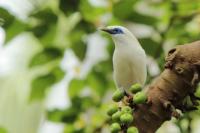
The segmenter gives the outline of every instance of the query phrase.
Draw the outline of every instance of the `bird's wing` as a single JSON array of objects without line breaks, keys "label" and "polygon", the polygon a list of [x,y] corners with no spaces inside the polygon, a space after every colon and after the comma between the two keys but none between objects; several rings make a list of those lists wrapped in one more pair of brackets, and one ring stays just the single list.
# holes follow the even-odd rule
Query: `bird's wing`
[{"label": "bird's wing", "polygon": [[142,84],[140,85],[144,85],[146,80],[147,74],[146,61],[146,57],[145,53],[141,53],[138,57],[134,59],[130,65],[130,66],[132,70],[132,72],[134,76],[134,81],[132,82],[136,82]]}]

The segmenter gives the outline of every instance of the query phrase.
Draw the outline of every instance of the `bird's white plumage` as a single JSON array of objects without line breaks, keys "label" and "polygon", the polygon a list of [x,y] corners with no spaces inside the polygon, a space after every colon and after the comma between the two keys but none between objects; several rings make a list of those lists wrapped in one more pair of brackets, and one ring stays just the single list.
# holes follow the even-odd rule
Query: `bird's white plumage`
[{"label": "bird's white plumage", "polygon": [[113,56],[114,79],[118,88],[125,90],[127,92],[128,92],[128,88],[132,87],[130,86],[136,83],[141,83],[139,84],[144,85],[146,80],[147,73],[146,68],[146,56],[145,52],[134,35],[127,29],[121,26],[109,26],[108,29],[116,28],[120,28],[123,30],[123,34],[116,34],[112,35],[113,40],[115,44],[115,48]]}]

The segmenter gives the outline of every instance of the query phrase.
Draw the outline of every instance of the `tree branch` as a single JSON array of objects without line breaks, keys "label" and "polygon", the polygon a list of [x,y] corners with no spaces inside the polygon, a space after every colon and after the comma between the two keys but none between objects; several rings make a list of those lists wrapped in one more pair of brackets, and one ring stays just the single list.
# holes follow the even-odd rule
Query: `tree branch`
[{"label": "tree branch", "polygon": [[140,133],[154,133],[161,125],[165,120],[170,120],[173,115],[174,117],[176,113],[175,109],[177,108],[182,109],[184,105],[182,103],[185,97],[192,93],[194,93],[198,83],[200,79],[199,77],[200,71],[200,53],[199,55],[200,47],[200,41],[199,41],[188,44],[180,45],[173,49],[169,51],[168,55],[166,59],[165,70],[161,74],[148,88],[147,94],[148,96],[148,103],[137,105],[134,111],[134,120],[133,124],[139,129]]}]

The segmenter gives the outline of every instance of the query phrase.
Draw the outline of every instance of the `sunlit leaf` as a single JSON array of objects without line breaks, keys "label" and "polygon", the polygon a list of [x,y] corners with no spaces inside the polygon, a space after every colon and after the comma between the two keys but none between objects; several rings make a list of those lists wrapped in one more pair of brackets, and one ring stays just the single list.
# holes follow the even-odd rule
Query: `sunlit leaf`
[{"label": "sunlit leaf", "polygon": [[7,10],[1,7],[0,8],[0,17],[3,21],[4,20],[3,28],[8,28],[13,22],[15,18],[14,16],[10,14]]},{"label": "sunlit leaf", "polygon": [[64,116],[65,112],[65,110],[60,110],[54,109],[56,110],[49,111],[48,114],[48,120],[55,122],[57,122],[61,121],[63,116]]},{"label": "sunlit leaf", "polygon": [[0,18],[0,26],[1,26],[5,23],[4,19]]},{"label": "sunlit leaf", "polygon": [[50,121],[57,122],[61,121],[67,123],[74,123],[74,122],[78,117],[80,113],[95,105],[95,103],[92,99],[91,97],[78,97],[76,96],[71,99],[72,105],[66,109],[64,110],[53,110],[48,112],[48,118]]},{"label": "sunlit leaf", "polygon": [[9,41],[14,37],[25,30],[26,29],[26,25],[25,23],[21,21],[16,18],[6,10],[2,8],[0,8],[0,22],[2,26],[5,30],[6,34],[6,38],[5,42],[8,42]]},{"label": "sunlit leaf", "polygon": [[6,42],[10,40],[20,33],[24,31],[25,31],[26,27],[27,27],[26,24],[25,24],[18,20],[15,20],[6,30]]},{"label": "sunlit leaf", "polygon": [[73,79],[70,83],[68,89],[68,93],[69,97],[73,98],[74,97],[79,95],[81,90],[85,87],[86,83],[86,81],[85,80],[77,79]]},{"label": "sunlit leaf", "polygon": [[56,36],[56,25],[53,24],[48,27],[48,32],[44,34],[43,35],[40,39],[41,43],[46,46],[52,46],[54,42],[54,40]]},{"label": "sunlit leaf", "polygon": [[113,12],[114,16],[120,19],[126,19],[131,15],[133,15],[133,8],[134,4],[138,1],[134,0],[122,0],[118,2],[113,6]]},{"label": "sunlit leaf", "polygon": [[76,26],[74,30],[74,31],[78,32],[78,31],[87,33],[91,33],[97,30],[96,28],[92,23],[88,22],[83,19],[76,25]]},{"label": "sunlit leaf", "polygon": [[64,133],[85,133],[85,132],[84,128],[79,129],[78,130],[74,124],[68,124],[65,126]]},{"label": "sunlit leaf", "polygon": [[142,46],[147,54],[153,56],[154,57],[158,51],[159,52],[161,51],[159,50],[163,50],[159,48],[161,47],[158,46],[162,45],[158,43],[150,38],[142,38],[140,39],[139,40]]},{"label": "sunlit leaf", "polygon": [[75,124],[68,124],[65,126],[64,133],[74,133],[76,130],[75,126],[73,125]]},{"label": "sunlit leaf", "polygon": [[55,83],[56,79],[54,75],[52,74],[48,74],[46,75],[45,75],[38,77],[32,81],[32,89],[30,97],[30,100],[40,100],[44,98],[46,91],[47,88],[51,86],[51,85]]},{"label": "sunlit leaf", "polygon": [[46,48],[42,51],[38,53],[32,58],[30,62],[29,67],[32,67],[45,64],[46,63],[50,62],[57,59],[61,58],[63,54],[61,50],[54,47],[48,47],[50,48]]},{"label": "sunlit leaf", "polygon": [[58,67],[54,67],[51,71],[51,72],[55,77],[56,78],[56,82],[59,81],[64,78],[65,74],[65,73],[61,68],[57,66]]},{"label": "sunlit leaf", "polygon": [[94,7],[90,4],[88,0],[81,0],[80,4],[79,9],[80,10],[82,15],[84,19],[85,20],[91,22],[97,22],[100,16],[104,13],[105,13],[105,9],[100,7]]},{"label": "sunlit leaf", "polygon": [[131,13],[133,14],[128,17],[128,21],[132,21],[138,23],[149,25],[155,26],[158,21],[157,18],[156,18],[153,16],[142,14],[138,12],[135,11]]},{"label": "sunlit leaf", "polygon": [[6,129],[1,127],[0,128],[0,133],[8,133]]},{"label": "sunlit leaf", "polygon": [[196,1],[184,1],[180,2],[177,4],[178,12],[180,15],[186,15],[196,12],[200,9],[200,3]]},{"label": "sunlit leaf", "polygon": [[37,11],[31,14],[30,13],[30,17],[37,20],[38,21],[37,24],[33,25],[30,25],[28,30],[33,32],[35,36],[39,38],[40,40],[41,38],[41,42],[45,44],[48,44],[52,42],[56,34],[55,29],[55,27],[58,17],[52,10],[53,9],[47,8],[45,8],[45,9]]},{"label": "sunlit leaf", "polygon": [[64,72],[58,67],[56,67],[52,69],[48,74],[40,76],[36,78],[32,81],[31,87],[32,87],[31,89],[30,100],[39,100],[43,99],[47,91],[47,89],[57,82],[61,80],[64,76]]},{"label": "sunlit leaf", "polygon": [[71,47],[77,57],[82,61],[85,57],[87,46],[83,40],[83,37],[84,33],[79,31],[80,32],[73,32],[70,37],[71,43]]},{"label": "sunlit leaf", "polygon": [[93,91],[94,89],[94,91],[98,96],[102,97],[107,89],[108,85],[107,87],[107,81],[105,75],[103,73],[95,71],[93,71],[93,72],[89,74],[88,78],[87,82],[88,80],[88,85],[90,86]]},{"label": "sunlit leaf", "polygon": [[51,24],[51,23],[55,23],[56,22],[58,17],[52,10],[53,9],[47,8],[40,10],[35,12],[31,14],[30,13],[30,17],[32,17],[38,19],[44,23]]}]

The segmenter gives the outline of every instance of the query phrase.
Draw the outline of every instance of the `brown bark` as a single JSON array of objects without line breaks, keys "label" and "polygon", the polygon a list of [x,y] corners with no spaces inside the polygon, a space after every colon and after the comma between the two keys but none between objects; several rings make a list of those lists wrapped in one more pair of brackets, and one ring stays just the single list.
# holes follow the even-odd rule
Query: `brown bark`
[{"label": "brown bark", "polygon": [[137,106],[134,112],[134,125],[139,129],[140,133],[154,133],[161,125],[164,121],[172,119],[170,117],[177,115],[174,109],[177,108],[182,109],[183,105],[182,103],[185,97],[189,95],[189,94],[193,94],[195,90],[200,79],[199,77],[200,71],[200,41],[199,41],[188,44],[180,45],[173,49],[169,51],[168,55],[166,58],[165,70],[161,74],[148,88],[147,94],[148,96],[148,103],[142,104]]}]

